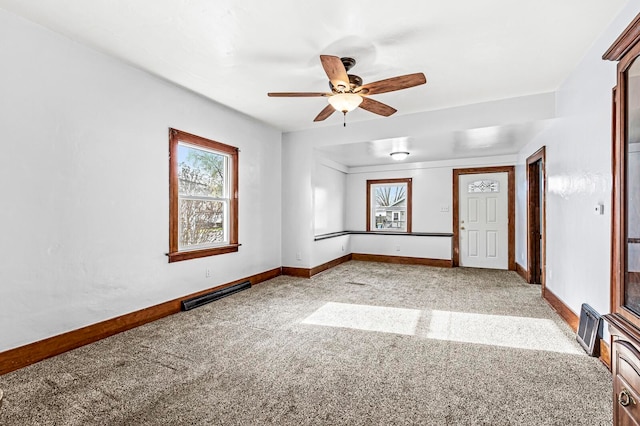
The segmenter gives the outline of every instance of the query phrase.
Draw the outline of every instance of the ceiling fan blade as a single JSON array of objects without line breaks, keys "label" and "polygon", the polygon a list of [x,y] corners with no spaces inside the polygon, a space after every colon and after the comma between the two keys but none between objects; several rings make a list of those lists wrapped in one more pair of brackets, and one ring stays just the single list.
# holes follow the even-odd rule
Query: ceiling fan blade
[{"label": "ceiling fan blade", "polygon": [[415,74],[410,74],[386,79],[363,85],[360,90],[363,94],[371,95],[383,93],[414,87],[426,83],[426,76],[422,73],[413,73]]},{"label": "ceiling fan blade", "polygon": [[332,95],[328,93],[318,92],[269,92],[267,95],[270,97],[327,97]]},{"label": "ceiling fan blade", "polygon": [[332,105],[329,104],[315,117],[314,122],[322,121],[329,117],[335,110]]},{"label": "ceiling fan blade", "polygon": [[322,65],[334,88],[338,89],[342,88],[344,90],[349,89],[349,78],[345,68],[340,58],[335,56],[325,55],[320,55]]},{"label": "ceiling fan blade", "polygon": [[363,100],[359,107],[376,114],[381,115],[387,117],[395,113],[397,110],[385,104],[367,97],[363,97]]}]

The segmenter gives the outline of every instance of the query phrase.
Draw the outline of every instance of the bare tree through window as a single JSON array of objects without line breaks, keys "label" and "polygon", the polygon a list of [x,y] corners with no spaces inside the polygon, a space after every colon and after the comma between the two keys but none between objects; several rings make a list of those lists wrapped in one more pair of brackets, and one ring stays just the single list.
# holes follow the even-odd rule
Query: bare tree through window
[{"label": "bare tree through window", "polygon": [[215,141],[174,129],[170,129],[170,244],[169,261],[171,262],[238,251],[238,149]]},{"label": "bare tree through window", "polygon": [[180,219],[179,228],[180,247],[186,247],[211,243],[220,243],[225,241],[224,219],[226,203],[225,198],[225,172],[226,156],[180,144],[178,145],[179,167],[179,215]]},{"label": "bare tree through window", "polygon": [[367,225],[367,231],[387,231],[410,232],[411,216],[411,179],[389,179],[385,180],[367,180],[367,212],[368,216]]}]

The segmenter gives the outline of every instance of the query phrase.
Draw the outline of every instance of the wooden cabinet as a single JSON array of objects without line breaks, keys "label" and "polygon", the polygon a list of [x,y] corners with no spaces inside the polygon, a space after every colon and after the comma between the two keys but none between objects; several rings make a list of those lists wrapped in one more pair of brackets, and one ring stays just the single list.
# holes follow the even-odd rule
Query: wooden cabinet
[{"label": "wooden cabinet", "polygon": [[612,338],[612,365],[614,398],[613,405],[615,425],[640,425],[640,348],[638,344],[640,337],[638,330],[626,321],[620,322],[617,316],[608,316],[609,328]]},{"label": "wooden cabinet", "polygon": [[617,84],[614,90],[612,166],[613,170],[612,215],[611,313],[603,317],[608,323],[611,336],[611,361],[613,377],[614,407],[614,425],[640,425],[640,145],[640,13],[602,57],[607,60],[617,61]]}]

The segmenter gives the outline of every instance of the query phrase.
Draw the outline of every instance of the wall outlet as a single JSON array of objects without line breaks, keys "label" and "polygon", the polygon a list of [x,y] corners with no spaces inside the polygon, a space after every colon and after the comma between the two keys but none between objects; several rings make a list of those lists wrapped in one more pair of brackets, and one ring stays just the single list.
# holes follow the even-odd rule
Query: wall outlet
[{"label": "wall outlet", "polygon": [[395,247],[395,251],[399,252],[400,250],[400,245],[396,245]]},{"label": "wall outlet", "polygon": [[208,279],[211,275],[211,269],[207,268],[205,271],[205,275]]},{"label": "wall outlet", "polygon": [[341,251],[342,251],[346,250],[344,249],[344,245],[341,246]]},{"label": "wall outlet", "polygon": [[595,206],[594,213],[596,215],[603,215],[604,213],[604,205],[602,204],[598,204]]},{"label": "wall outlet", "polygon": [[300,252],[297,252],[296,255],[296,259],[298,260],[302,260],[302,257]]}]

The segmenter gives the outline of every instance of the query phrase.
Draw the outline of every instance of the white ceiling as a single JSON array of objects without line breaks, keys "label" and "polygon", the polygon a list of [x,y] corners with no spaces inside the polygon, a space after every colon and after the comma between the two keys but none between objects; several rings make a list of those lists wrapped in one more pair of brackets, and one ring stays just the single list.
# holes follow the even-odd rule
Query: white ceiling
[{"label": "white ceiling", "polygon": [[[372,97],[396,108],[399,115],[552,91],[556,90],[593,43],[628,0],[541,0],[524,2],[511,0],[396,0],[304,1],[286,0],[0,0],[1,7],[136,66],[285,131],[290,131],[342,124],[342,114],[334,114],[323,123],[313,123],[313,119],[326,104],[326,98],[267,98],[269,91],[326,91],[329,84],[318,59],[320,54],[354,57],[359,63],[349,72],[361,76],[365,83],[408,73],[425,72],[427,85]],[[385,120],[359,108],[348,115],[348,121]]]},{"label": "white ceiling", "polygon": [[389,154],[393,152],[410,152],[409,156],[402,162],[418,163],[462,158],[496,156],[514,154],[514,147],[523,146],[547,126],[549,119],[540,121],[476,128],[454,131],[444,132],[431,137],[398,137],[351,143],[323,146],[315,149],[323,158],[327,158],[348,167],[356,167],[399,164]]}]

